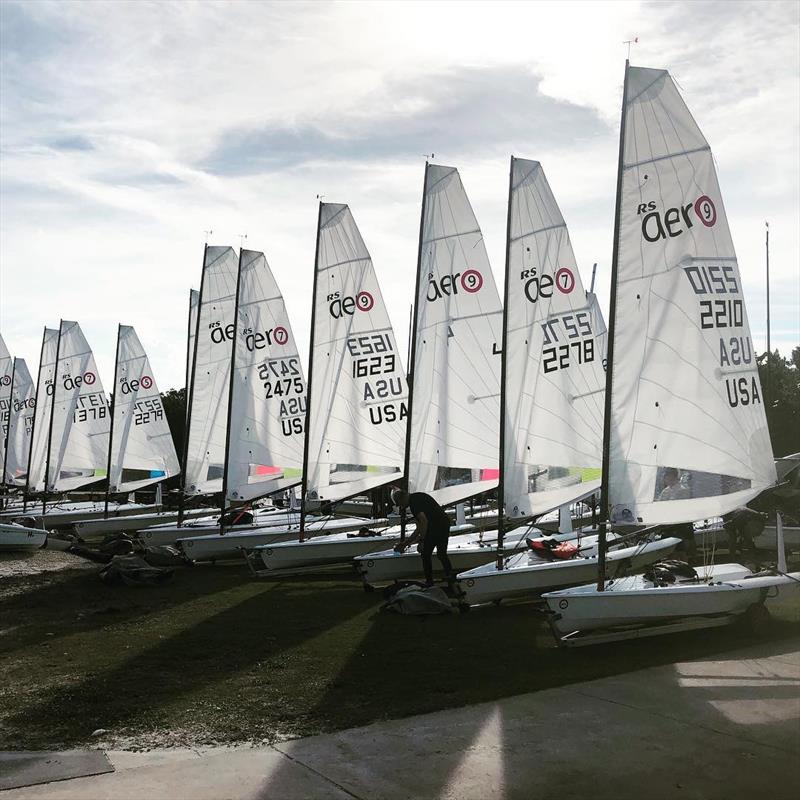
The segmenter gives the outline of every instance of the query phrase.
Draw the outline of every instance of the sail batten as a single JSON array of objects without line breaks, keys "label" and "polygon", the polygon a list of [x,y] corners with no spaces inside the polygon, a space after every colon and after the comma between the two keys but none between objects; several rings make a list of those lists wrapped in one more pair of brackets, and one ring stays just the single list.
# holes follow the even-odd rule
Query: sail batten
[{"label": "sail batten", "polygon": [[743,295],[741,278],[720,192],[712,151],[667,71],[628,67],[624,104],[617,275],[613,289],[615,298],[614,359],[611,376],[609,462],[609,500],[611,521],[657,524],[681,523],[723,514],[746,502],[774,482],[775,473],[753,345]]}]

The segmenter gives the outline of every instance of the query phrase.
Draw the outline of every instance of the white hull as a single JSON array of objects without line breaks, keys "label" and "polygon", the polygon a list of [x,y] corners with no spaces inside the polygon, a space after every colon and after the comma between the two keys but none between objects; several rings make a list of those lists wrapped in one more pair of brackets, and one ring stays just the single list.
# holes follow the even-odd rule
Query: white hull
[{"label": "white hull", "polygon": [[[277,524],[273,525],[245,526],[245,530],[238,527],[225,534],[216,533],[194,536],[184,536],[175,541],[187,557],[195,561],[241,558],[241,549],[251,550],[260,546],[273,543],[286,542],[297,544],[300,529],[299,524],[285,525]],[[385,524],[386,520],[371,520],[356,518],[331,519],[327,518],[306,523],[306,535],[310,537],[318,536],[325,537],[328,533],[353,531],[365,526],[372,527],[377,524]],[[146,544],[150,543],[146,530],[141,538]],[[182,530],[186,532],[190,526],[185,526]]]},{"label": "white hull", "polygon": [[[541,558],[529,550],[518,553],[508,558],[503,569],[498,571],[495,562],[458,574],[459,586],[467,603],[476,604],[509,598],[540,594],[554,589],[586,583],[597,577],[597,547],[593,547],[584,554],[572,559],[549,561]],[[608,550],[606,557],[606,574],[611,577],[615,576],[618,570],[635,571],[667,557],[682,540],[672,537],[644,544]]]},{"label": "white hull", "polygon": [[[397,553],[393,548],[356,557],[354,561],[355,567],[366,584],[375,584],[407,578],[420,577],[423,573],[422,560],[415,547],[402,553]],[[451,536],[448,545],[448,556],[455,572],[459,572],[472,569],[492,561],[496,558],[497,531],[485,531],[482,539],[475,533]],[[514,548],[526,534],[528,530],[516,530],[504,536],[504,541],[509,548]],[[434,570],[441,573],[441,566],[434,553],[433,562]]]},{"label": "white hull", "polygon": [[0,552],[31,552],[39,549],[45,544],[47,537],[47,533],[41,530],[26,528],[22,526],[13,524],[0,524]]},{"label": "white hull", "polygon": [[[152,526],[141,530],[137,529],[137,535],[146,545],[174,545],[176,540],[196,536],[220,535],[219,513],[198,518],[179,526],[177,522]],[[255,510],[254,522],[233,527],[226,527],[226,531],[242,532],[247,531],[260,531],[265,528],[272,527],[289,527],[299,523],[299,512],[273,508]]]},{"label": "white hull", "polygon": [[741,615],[752,605],[761,601],[768,590],[771,598],[774,592],[797,592],[800,588],[800,573],[792,573],[792,577],[777,576],[749,577],[752,573],[744,566],[737,564],[724,564],[696,570],[701,579],[712,583],[680,582],[666,586],[655,586],[643,576],[632,576],[609,582],[603,592],[598,592],[595,584],[547,593],[544,597],[552,614],[553,624],[560,634],[634,626],[651,625],[701,617]]},{"label": "white hull", "polygon": [[[401,526],[397,525],[384,530],[380,536],[360,537],[340,533],[315,537],[305,542],[289,542],[254,549],[254,553],[259,556],[266,570],[287,570],[349,562],[358,557],[385,550],[400,541]],[[458,533],[473,531],[472,535],[477,536],[472,525],[451,527],[452,532]],[[414,524],[406,526],[406,536],[410,535],[415,529]]]},{"label": "white hull", "polygon": [[[105,502],[83,502],[48,506],[44,516],[41,512],[41,503],[29,504],[27,510],[3,515],[3,519],[7,519],[22,516],[34,519],[37,525],[48,528],[72,525],[80,521],[101,518],[105,512]],[[151,513],[158,511],[158,506],[151,504],[128,503],[124,504],[109,503],[109,512],[117,516],[131,516]]]},{"label": "white hull", "polygon": [[[178,513],[171,511],[150,514],[124,515],[115,514],[106,519],[83,520],[75,523],[74,528],[77,534],[83,538],[89,538],[114,533],[143,530],[148,527],[173,523],[177,521]],[[207,516],[214,512],[214,508],[202,508],[189,510],[184,513],[185,518],[192,519]]]}]

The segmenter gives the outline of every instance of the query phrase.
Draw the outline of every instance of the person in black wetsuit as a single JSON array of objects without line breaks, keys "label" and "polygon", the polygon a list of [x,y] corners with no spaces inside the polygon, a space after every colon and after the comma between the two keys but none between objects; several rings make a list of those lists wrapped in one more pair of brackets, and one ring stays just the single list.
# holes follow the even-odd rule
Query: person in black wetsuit
[{"label": "person in black wetsuit", "polygon": [[418,492],[409,494],[396,488],[391,495],[392,501],[402,509],[409,508],[416,521],[416,528],[413,534],[402,543],[396,545],[395,550],[401,552],[419,541],[417,548],[422,560],[427,586],[433,586],[432,552],[436,549],[437,556],[444,570],[449,584],[453,582],[453,569],[447,553],[450,525],[450,520],[442,508],[435,499],[426,493]]}]

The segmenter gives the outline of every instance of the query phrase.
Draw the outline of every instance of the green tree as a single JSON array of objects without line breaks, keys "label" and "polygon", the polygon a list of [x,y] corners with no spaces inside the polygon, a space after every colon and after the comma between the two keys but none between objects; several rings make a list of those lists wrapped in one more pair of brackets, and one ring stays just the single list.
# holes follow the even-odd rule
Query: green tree
[{"label": "green tree", "polygon": [[792,349],[791,359],[784,359],[776,349],[759,359],[759,374],[764,395],[764,401],[773,451],[776,458],[800,452],[800,345]]},{"label": "green tree", "polygon": [[167,420],[179,459],[182,459],[184,446],[184,436],[186,409],[186,391],[184,387],[179,389],[171,389],[165,392],[161,393],[161,397]]}]

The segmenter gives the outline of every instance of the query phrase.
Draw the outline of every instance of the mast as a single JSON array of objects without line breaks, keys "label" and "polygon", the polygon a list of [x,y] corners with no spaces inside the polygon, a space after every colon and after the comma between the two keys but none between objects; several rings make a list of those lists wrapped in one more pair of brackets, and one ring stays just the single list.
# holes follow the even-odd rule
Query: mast
[{"label": "mast", "polygon": [[605,581],[607,523],[609,519],[609,483],[612,383],[615,329],[616,325],[616,302],[619,250],[620,224],[625,135],[627,93],[629,60],[626,58],[623,89],[615,210],[614,235],[612,254],[610,296],[607,348],[605,399],[602,460],[601,489],[601,520],[599,528],[598,553],[598,569],[597,590],[603,592]]},{"label": "mast", "polygon": [[184,421],[185,427],[189,408],[188,401],[188,396],[190,380],[190,373],[192,362],[192,351],[190,346],[192,339],[192,298],[194,290],[190,288],[190,294],[189,311],[187,319],[187,338],[186,359],[185,382],[185,399],[186,405],[185,410]]},{"label": "mast", "polygon": [[34,413],[32,423],[27,466],[25,487],[23,497],[23,510],[24,510],[29,492],[30,474],[33,445],[34,441],[36,417],[36,412],[39,402],[39,396],[42,380],[41,369],[47,331],[46,325],[44,329],[40,354],[39,370],[37,376],[37,381],[35,393],[35,398]]},{"label": "mast", "polygon": [[502,318],[501,362],[500,393],[499,467],[498,492],[498,528],[497,551],[497,569],[502,570],[504,565],[503,552],[504,522],[504,499],[505,481],[504,477],[505,461],[506,384],[508,307],[510,276],[509,272],[510,260],[512,204],[514,165],[515,160],[513,154],[510,160],[505,261],[505,276]]},{"label": "mast", "polygon": [[772,394],[771,375],[771,335],[770,312],[770,276],[769,253],[769,223],[765,221],[765,239],[766,261],[766,314],[767,336],[767,357],[766,361],[767,373],[766,407],[770,408]]},{"label": "mast", "polygon": [[16,356],[12,361],[12,371],[10,388],[10,392],[8,400],[8,418],[6,427],[6,431],[4,439],[4,450],[2,470],[2,475],[0,475],[0,484],[6,484],[6,475],[8,448],[10,439],[11,421],[11,416],[15,377],[16,371]]},{"label": "mast", "polygon": [[121,328],[121,324],[118,324],[118,329],[113,386],[110,408],[110,422],[109,443],[107,463],[107,483],[105,495],[104,515],[104,519],[108,519],[108,512],[111,483],[111,475],[113,444],[114,424],[114,414],[118,389],[117,390]]},{"label": "mast", "polygon": [[[191,369],[190,382],[187,386],[186,395],[187,408],[185,419],[183,456],[182,463],[182,478],[179,496],[178,526],[182,526],[184,513],[186,486],[186,473],[188,458],[190,428],[191,422],[191,413],[195,376],[200,319],[200,313],[202,305],[205,276],[206,258],[208,246],[207,241],[204,245],[200,290],[195,325],[195,335]],[[189,329],[191,326],[191,294],[190,302]]]},{"label": "mast", "polygon": [[[420,271],[422,254],[427,190],[427,180],[429,164],[426,158],[423,186],[418,243],[418,251],[413,308],[413,317],[411,333],[410,355],[408,360],[407,383],[408,404],[407,411],[407,423],[403,475],[402,481],[408,494],[410,487],[409,477],[410,465],[410,452],[413,422],[412,410],[413,402],[413,390],[416,354],[420,283]],[[404,511],[401,520],[401,542],[405,541],[405,530],[406,524],[405,513]]]},{"label": "mast", "polygon": [[54,416],[55,400],[57,389],[58,366],[60,355],[60,347],[63,325],[63,319],[60,319],[56,353],[53,375],[53,390],[50,415],[47,446],[44,488],[42,503],[43,526],[46,509],[46,501],[49,478],[53,426]]},{"label": "mast", "polygon": [[238,324],[239,298],[244,250],[240,245],[240,250],[237,274],[236,291],[234,310],[234,320],[233,343],[231,354],[226,432],[225,452],[223,469],[222,488],[220,526],[220,533],[224,535],[224,523],[223,519],[227,501],[228,479],[228,469],[229,465],[233,399],[235,360],[238,338]]},{"label": "mast", "polygon": [[321,214],[323,204],[320,200],[318,210],[317,236],[315,250],[312,298],[312,312],[309,341],[309,358],[308,379],[306,389],[306,405],[303,465],[301,489],[300,524],[299,541],[304,542],[306,510],[306,496],[308,485],[308,469],[310,434],[310,420],[312,380],[313,374],[315,329],[318,281],[318,264],[321,235]]}]

